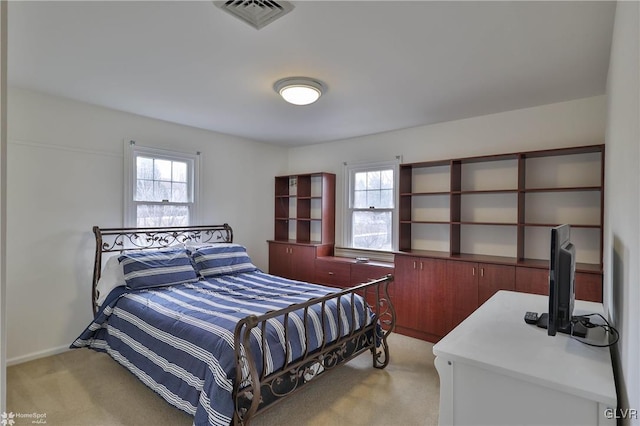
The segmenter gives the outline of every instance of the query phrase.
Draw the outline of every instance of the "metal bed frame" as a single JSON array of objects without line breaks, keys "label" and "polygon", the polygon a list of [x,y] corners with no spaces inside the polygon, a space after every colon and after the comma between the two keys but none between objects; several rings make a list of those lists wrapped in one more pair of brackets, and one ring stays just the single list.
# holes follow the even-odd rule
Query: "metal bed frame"
[{"label": "metal bed frame", "polygon": [[[367,350],[371,351],[374,368],[384,369],[389,363],[388,335],[395,329],[395,311],[389,296],[388,287],[393,280],[392,274],[345,289],[336,289],[335,293],[257,316],[249,315],[236,324],[234,336],[236,367],[236,378],[233,391],[234,409],[233,425],[248,425],[255,415],[307,384],[317,377],[354,358]],[[251,352],[242,350],[249,347],[251,330],[259,328],[264,339],[268,320],[283,316],[285,339],[289,337],[288,317],[295,312],[303,317],[306,341],[308,342],[310,324],[309,309],[317,305],[324,313],[329,301],[336,300],[340,315],[341,298],[349,298],[351,303],[350,312],[343,313],[351,316],[351,327],[348,331],[340,329],[340,320],[338,335],[346,334],[335,341],[323,341],[319,349],[304,354],[301,358],[288,362],[280,369],[268,375],[258,373],[266,371],[264,359],[256,359]],[[206,226],[139,228],[107,228],[93,227],[96,241],[92,294],[92,306],[95,317],[98,310],[96,288],[102,268],[102,257],[106,254],[134,250],[156,249],[189,242],[202,243],[233,243],[233,230],[228,224]],[[375,316],[369,325],[358,329],[354,328],[355,305],[354,300],[356,293],[366,298]],[[324,327],[324,315],[322,315],[322,327]]]}]

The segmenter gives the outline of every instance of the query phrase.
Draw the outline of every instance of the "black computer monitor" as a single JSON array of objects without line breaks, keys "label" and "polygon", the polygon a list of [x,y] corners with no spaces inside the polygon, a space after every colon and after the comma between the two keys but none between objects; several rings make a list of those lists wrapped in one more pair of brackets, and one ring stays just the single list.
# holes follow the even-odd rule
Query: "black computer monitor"
[{"label": "black computer monitor", "polygon": [[575,275],[576,259],[575,248],[571,241],[570,230],[570,225],[566,224],[551,228],[550,248],[548,313],[542,315],[539,325],[547,328],[549,336],[555,336],[557,332],[564,333],[579,337],[585,337],[587,332],[586,327],[576,320],[573,315],[575,296]]}]

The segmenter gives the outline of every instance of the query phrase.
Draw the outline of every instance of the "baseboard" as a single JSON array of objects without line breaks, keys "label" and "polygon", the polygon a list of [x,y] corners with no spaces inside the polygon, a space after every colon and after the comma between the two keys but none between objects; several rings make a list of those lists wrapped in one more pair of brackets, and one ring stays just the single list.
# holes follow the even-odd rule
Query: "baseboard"
[{"label": "baseboard", "polygon": [[396,325],[396,327],[394,331],[395,333],[422,340],[432,343],[437,343],[443,337],[420,331]]},{"label": "baseboard", "polygon": [[15,365],[45,357],[59,354],[65,352],[71,348],[67,345],[36,352],[29,354],[8,359],[6,363],[7,367]]}]

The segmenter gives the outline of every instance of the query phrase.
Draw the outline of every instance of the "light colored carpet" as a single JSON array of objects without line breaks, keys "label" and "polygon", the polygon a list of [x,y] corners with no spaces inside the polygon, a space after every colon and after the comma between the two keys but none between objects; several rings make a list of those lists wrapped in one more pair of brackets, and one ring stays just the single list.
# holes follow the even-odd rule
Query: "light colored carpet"
[{"label": "light colored carpet", "polygon": [[[343,366],[320,377],[312,384],[256,417],[251,425],[262,426],[306,425],[312,426],[347,425],[436,425],[438,420],[439,382],[433,363],[432,344],[393,333],[390,337],[391,362],[385,370],[373,369],[370,352],[363,354]],[[106,354],[86,349],[77,349],[53,356],[9,367],[7,371],[7,409],[15,413],[40,415],[48,425],[192,425],[192,417],[171,406]],[[32,424],[34,417],[15,418],[15,426]]]}]

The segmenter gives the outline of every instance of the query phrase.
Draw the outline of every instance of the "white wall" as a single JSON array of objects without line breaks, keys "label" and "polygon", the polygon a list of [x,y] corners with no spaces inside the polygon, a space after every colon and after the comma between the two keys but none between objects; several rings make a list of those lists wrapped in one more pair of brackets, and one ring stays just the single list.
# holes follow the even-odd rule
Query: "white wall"
[{"label": "white wall", "polygon": [[[616,12],[608,80],[608,119],[606,136],[605,217],[604,237],[605,303],[611,317],[621,333],[620,342],[613,352],[617,364],[619,404],[622,408],[640,409],[640,370],[639,366],[640,352],[640,224],[640,94],[640,7],[638,2],[618,2]],[[623,419],[624,423],[640,424],[637,419]]]},{"label": "white wall", "polygon": [[268,266],[266,239],[273,238],[273,177],[286,171],[286,150],[266,144],[156,120],[16,88],[10,88],[8,102],[8,127],[7,300],[7,357],[10,364],[65,349],[91,320],[90,291],[94,244],[92,226],[112,227],[123,226],[123,139],[134,139],[138,144],[188,152],[201,151],[202,223],[213,224],[228,222],[234,229],[235,241],[246,245],[256,265],[266,270]]},{"label": "white wall", "polygon": [[291,149],[289,153],[289,173],[316,171],[332,172],[337,174],[336,219],[336,242],[342,242],[343,224],[341,214],[343,206],[343,162],[392,159],[397,155],[402,155],[402,161],[406,163],[552,148],[599,144],[604,143],[606,120],[606,96],[598,96],[578,100],[448,122],[339,141]]}]

